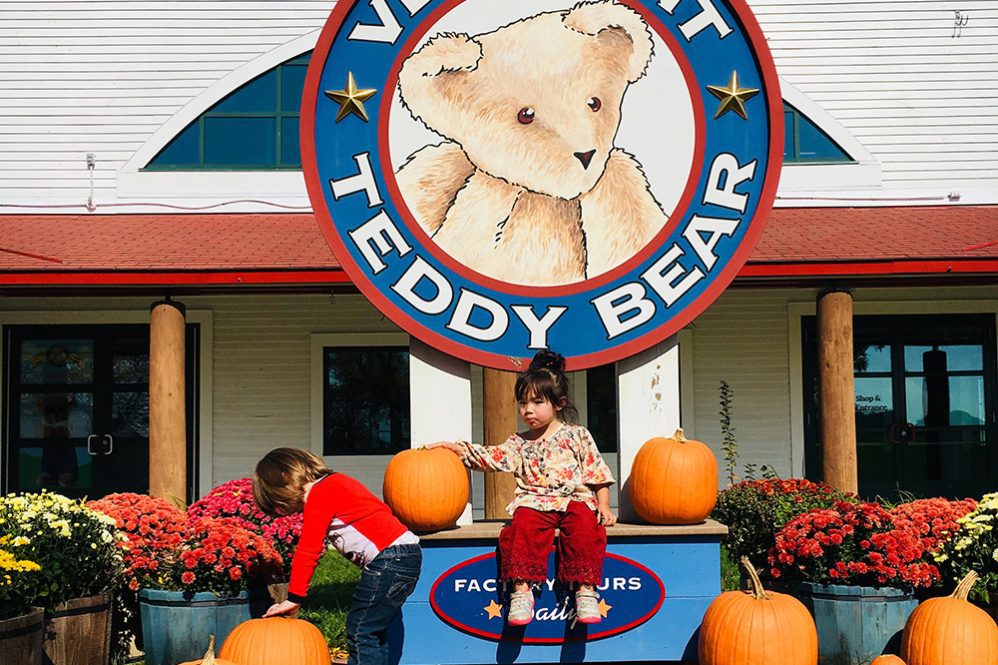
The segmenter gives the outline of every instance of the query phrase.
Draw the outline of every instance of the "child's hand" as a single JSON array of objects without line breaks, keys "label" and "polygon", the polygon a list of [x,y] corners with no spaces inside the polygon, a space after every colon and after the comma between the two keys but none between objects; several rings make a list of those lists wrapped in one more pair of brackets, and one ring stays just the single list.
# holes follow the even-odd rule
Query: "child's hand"
[{"label": "child's hand", "polygon": [[600,507],[597,512],[598,522],[604,526],[613,526],[617,521],[617,517],[609,507]]},{"label": "child's hand", "polygon": [[287,600],[283,601],[283,602],[272,605],[263,616],[264,618],[284,615],[292,617],[296,616],[300,607],[300,604]]},{"label": "child's hand", "polygon": [[424,448],[431,449],[439,447],[444,447],[446,448],[455,454],[460,455],[464,452],[463,447],[459,444],[455,442],[440,441],[434,443],[426,444]]}]

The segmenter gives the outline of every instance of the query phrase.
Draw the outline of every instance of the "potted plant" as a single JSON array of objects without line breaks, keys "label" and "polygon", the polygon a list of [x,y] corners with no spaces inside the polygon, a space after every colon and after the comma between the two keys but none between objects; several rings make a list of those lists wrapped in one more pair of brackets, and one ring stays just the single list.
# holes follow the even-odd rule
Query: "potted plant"
[{"label": "potted plant", "polygon": [[272,602],[265,586],[281,574],[282,560],[270,541],[244,528],[235,521],[227,518],[189,518],[175,548],[158,551],[155,564],[140,581],[139,601],[146,665],[169,665],[195,659],[212,634],[221,642],[241,622],[261,615]]},{"label": "potted plant", "polygon": [[[747,557],[761,574],[768,573],[767,556],[775,541],[775,534],[788,522],[795,517],[816,508],[830,508],[840,501],[857,501],[854,497],[823,483],[818,483],[803,479],[765,479],[742,481],[721,492],[711,517],[728,526],[729,532],[723,543],[732,562]],[[743,589],[750,580],[743,574]]]},{"label": "potted plant", "polygon": [[44,623],[44,610],[40,608],[31,606],[32,598],[28,591],[29,579],[40,570],[40,565],[30,560],[19,560],[8,548],[12,538],[7,535],[0,537],[0,665],[40,665],[42,661],[42,642]]},{"label": "potted plant", "polygon": [[998,493],[992,493],[984,496],[974,509],[957,520],[959,529],[941,545],[934,558],[948,584],[957,583],[973,570],[980,576],[969,592],[969,599],[982,606],[998,622],[998,598],[993,597],[992,593],[998,591],[998,531],[995,527],[998,522]]},{"label": "potted plant", "polygon": [[[769,558],[772,577],[796,584],[796,592],[815,617],[819,638],[819,662],[823,665],[866,663],[885,652],[896,652],[905,622],[918,603],[913,590],[938,584],[941,575],[932,561],[933,549],[957,527],[956,519],[972,507],[972,503],[935,499],[891,511],[876,503],[837,502],[832,508],[812,510],[791,520],[777,534]],[[932,520],[921,519],[934,509]]]},{"label": "potted plant", "polygon": [[128,493],[116,493],[88,503],[89,507],[113,518],[118,532],[123,536],[119,544],[122,552],[124,567],[123,578],[117,589],[112,624],[114,639],[113,649],[119,657],[128,655],[133,640],[139,649],[143,649],[138,596],[141,580],[149,579],[156,569],[164,553],[176,551],[187,524],[187,516],[173,504],[165,499],[142,494]]},{"label": "potted plant", "polygon": [[59,664],[110,662],[111,591],[121,578],[122,557],[118,544],[120,540],[112,519],[88,508],[82,502],[46,491],[39,493],[14,494],[0,497],[0,535],[9,537],[10,552],[17,558],[34,561],[41,569],[25,580],[26,591],[36,604],[45,608],[46,620],[45,653],[50,660]]},{"label": "potted plant", "polygon": [[214,518],[222,517],[231,519],[248,530],[264,537],[272,543],[283,561],[283,576],[269,588],[275,601],[285,600],[292,557],[301,532],[303,515],[299,513],[278,517],[272,517],[262,512],[256,504],[253,498],[251,478],[240,478],[222,484],[214,488],[188,508],[188,515],[193,518],[209,517]]}]

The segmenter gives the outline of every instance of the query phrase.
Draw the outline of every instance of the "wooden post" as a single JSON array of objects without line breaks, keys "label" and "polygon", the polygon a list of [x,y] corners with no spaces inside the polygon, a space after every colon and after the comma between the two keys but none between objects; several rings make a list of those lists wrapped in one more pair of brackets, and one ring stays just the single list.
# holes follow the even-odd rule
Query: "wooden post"
[{"label": "wooden post", "polygon": [[839,290],[825,292],[819,296],[817,311],[819,350],[819,375],[821,420],[822,462],[824,481],[841,490],[854,493],[858,491],[857,451],[855,420],[854,358],[853,343],[853,302],[850,292]]},{"label": "wooden post", "polygon": [[182,304],[167,300],[154,303],[151,309],[149,371],[149,416],[150,494],[157,497],[186,499],[186,463],[187,453],[185,381],[185,308]]},{"label": "wooden post", "polygon": [[[516,373],[484,368],[483,373],[483,424],[485,445],[494,445],[502,443],[517,429],[517,407],[514,393],[516,378]],[[485,472],[485,519],[504,519],[508,518],[505,508],[512,499],[516,486],[514,477],[511,473]]]}]

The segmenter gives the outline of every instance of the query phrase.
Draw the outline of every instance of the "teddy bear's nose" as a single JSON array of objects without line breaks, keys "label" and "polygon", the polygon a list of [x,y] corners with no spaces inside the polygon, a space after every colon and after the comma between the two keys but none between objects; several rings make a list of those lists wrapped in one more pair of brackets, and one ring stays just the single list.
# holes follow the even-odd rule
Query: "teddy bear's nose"
[{"label": "teddy bear's nose", "polygon": [[595,150],[591,150],[587,152],[575,152],[574,155],[582,164],[585,170],[587,169],[596,151]]}]

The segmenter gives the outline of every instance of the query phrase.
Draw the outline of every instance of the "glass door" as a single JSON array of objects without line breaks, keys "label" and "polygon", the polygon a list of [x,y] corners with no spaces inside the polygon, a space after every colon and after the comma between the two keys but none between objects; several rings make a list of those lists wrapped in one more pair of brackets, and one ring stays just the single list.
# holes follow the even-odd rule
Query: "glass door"
[{"label": "glass door", "polygon": [[949,343],[928,339],[919,331],[909,331],[898,344],[903,365],[904,417],[898,419],[892,439],[898,444],[900,476],[926,496],[980,496],[985,490],[994,490],[994,445],[989,445],[989,415],[994,411],[988,409],[987,378],[994,382],[994,371],[986,372],[984,345],[967,338],[950,336]]},{"label": "glass door", "polygon": [[[855,414],[860,495],[896,497],[899,489],[920,496],[977,496],[994,489],[998,476],[998,447],[995,422],[995,327],[992,315],[956,315],[948,316],[861,316],[854,319]],[[820,478],[821,468],[816,326],[813,316],[804,319],[805,401],[806,464],[808,477]]]},{"label": "glass door", "polygon": [[[71,497],[99,497],[114,492],[147,492],[149,483],[149,330],[147,325],[109,325],[105,326],[14,326],[5,330],[5,406],[4,433],[6,465],[5,492],[49,490]],[[193,487],[195,473],[193,447],[196,436],[194,416],[197,330],[192,324],[188,328],[187,388],[189,496]]]}]

